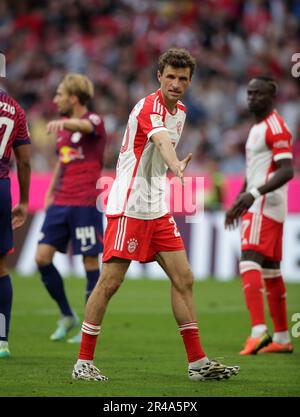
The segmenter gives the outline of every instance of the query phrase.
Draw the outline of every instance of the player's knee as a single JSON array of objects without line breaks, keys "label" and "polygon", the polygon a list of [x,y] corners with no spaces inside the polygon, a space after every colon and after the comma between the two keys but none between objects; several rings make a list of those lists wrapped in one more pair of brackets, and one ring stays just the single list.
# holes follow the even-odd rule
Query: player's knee
[{"label": "player's knee", "polygon": [[38,267],[46,266],[50,264],[52,261],[52,257],[45,253],[40,253],[39,250],[36,254],[35,259],[35,261]]},{"label": "player's knee", "polygon": [[193,274],[190,268],[189,268],[180,273],[179,279],[176,280],[177,284],[176,285],[178,291],[182,293],[190,292],[192,290],[194,279]]},{"label": "player's knee", "polygon": [[107,299],[110,299],[118,289],[123,281],[124,277],[111,275],[107,272],[104,276],[100,276],[100,281],[99,279],[98,284],[103,291]]},{"label": "player's knee", "polygon": [[96,256],[84,256],[83,261],[85,270],[87,271],[91,271],[95,270],[99,268],[98,257]]}]

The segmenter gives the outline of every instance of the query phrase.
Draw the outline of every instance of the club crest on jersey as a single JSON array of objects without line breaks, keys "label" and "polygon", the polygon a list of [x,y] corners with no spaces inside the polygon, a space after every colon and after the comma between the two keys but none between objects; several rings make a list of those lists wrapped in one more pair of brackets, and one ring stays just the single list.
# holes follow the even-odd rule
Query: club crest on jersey
[{"label": "club crest on jersey", "polygon": [[91,122],[95,125],[97,126],[97,124],[98,126],[101,120],[99,116],[95,114],[90,114],[88,117]]},{"label": "club crest on jersey", "polygon": [[128,252],[131,253],[133,253],[136,249],[138,245],[138,241],[134,238],[131,238],[131,239],[127,241],[128,248]]},{"label": "club crest on jersey", "polygon": [[181,133],[183,125],[182,121],[178,121],[176,125],[177,133],[179,136]]}]

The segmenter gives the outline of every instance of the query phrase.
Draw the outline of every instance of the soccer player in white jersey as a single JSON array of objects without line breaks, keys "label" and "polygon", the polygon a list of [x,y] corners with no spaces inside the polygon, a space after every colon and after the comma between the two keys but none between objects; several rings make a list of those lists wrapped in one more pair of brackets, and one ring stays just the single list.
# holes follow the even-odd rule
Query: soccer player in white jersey
[{"label": "soccer player in white jersey", "polygon": [[[287,184],[293,177],[293,173],[291,143],[292,137],[284,121],[274,108],[274,103],[277,92],[277,86],[274,80],[269,77],[259,76],[249,82],[248,87],[248,104],[250,112],[254,115],[255,123],[250,130],[246,145],[246,176],[243,188],[232,207],[226,212],[225,227],[230,228],[235,226],[242,215],[241,240],[242,254],[240,264],[240,270],[245,298],[250,315],[252,326],[251,335],[247,338],[244,349],[239,354],[246,355],[259,353],[292,352],[293,348],[289,335],[286,305],[286,291],[280,268],[280,263],[282,256],[282,246],[283,226],[287,210]],[[263,292],[265,286],[269,309],[274,328],[274,337],[269,336],[265,320]]]},{"label": "soccer player in white jersey", "polygon": [[170,49],[159,58],[157,77],[160,84],[160,89],[139,101],[131,112],[120,151],[117,167],[116,179],[110,192],[107,209],[108,223],[104,239],[103,268],[99,280],[88,301],[82,326],[82,339],[77,362],[74,367],[72,377],[77,379],[103,381],[107,379],[93,363],[94,352],[105,310],[110,299],[120,286],[132,260],[144,262],[157,261],[171,280],[171,300],[174,316],[178,324],[188,357],[188,376],[193,380],[226,379],[238,373],[239,366],[227,366],[208,359],[200,343],[195,308],[192,297],[193,276],[187,258],[183,242],[174,220],[166,208],[164,185],[167,167],[183,182],[184,171],[192,155],[190,154],[179,161],[175,149],[181,135],[185,119],[185,106],[179,101],[190,84],[195,65],[195,61],[188,51],[181,49]]}]

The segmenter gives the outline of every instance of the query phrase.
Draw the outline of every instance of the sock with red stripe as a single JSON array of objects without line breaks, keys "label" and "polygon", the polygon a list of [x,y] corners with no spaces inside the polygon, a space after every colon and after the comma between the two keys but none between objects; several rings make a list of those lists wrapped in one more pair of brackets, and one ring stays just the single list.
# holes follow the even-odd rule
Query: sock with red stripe
[{"label": "sock with red stripe", "polygon": [[78,360],[83,361],[93,361],[95,348],[96,347],[97,337],[99,335],[101,328],[101,326],[96,324],[85,321],[84,321],[82,325],[82,336],[78,358]]},{"label": "sock with red stripe", "polygon": [[265,324],[264,306],[263,291],[263,284],[261,267],[258,263],[251,261],[240,261],[240,272],[242,276],[242,281],[243,289],[247,307],[249,311],[252,325],[252,327]]},{"label": "sock with red stripe", "polygon": [[182,337],[187,355],[189,364],[200,360],[206,358],[206,356],[202,348],[200,341],[198,327],[196,320],[191,322],[184,323],[179,326],[179,331]]},{"label": "sock with red stripe", "polygon": [[288,325],[286,303],[286,290],[284,282],[282,276],[277,276],[279,277],[265,279],[265,284],[270,314],[273,322],[275,332],[283,332],[288,330]]}]

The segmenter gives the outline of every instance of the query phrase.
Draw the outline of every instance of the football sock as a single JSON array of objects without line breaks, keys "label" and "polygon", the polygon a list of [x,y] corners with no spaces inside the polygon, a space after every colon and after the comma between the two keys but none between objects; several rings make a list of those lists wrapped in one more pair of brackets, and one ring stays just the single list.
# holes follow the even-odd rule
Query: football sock
[{"label": "football sock", "polygon": [[198,369],[204,366],[208,363],[209,363],[209,359],[205,356],[205,357],[196,361],[192,362],[189,363],[189,369]]},{"label": "football sock", "polygon": [[243,289],[247,307],[249,311],[252,325],[252,327],[257,326],[255,325],[265,324],[264,310],[263,289],[263,282],[262,278],[261,267],[258,263],[251,261],[240,261],[240,271],[242,278]]},{"label": "football sock", "polygon": [[284,282],[282,276],[278,276],[274,278],[267,278],[264,280],[265,282],[266,291],[270,314],[273,322],[274,328],[274,332],[283,332],[288,330],[288,325],[286,305],[286,291]]},{"label": "football sock", "polygon": [[8,275],[0,277],[0,341],[8,341],[9,328],[11,313],[12,306],[13,290],[11,281],[10,277]]},{"label": "football sock", "polygon": [[267,330],[267,326],[264,324],[260,324],[262,325],[256,325],[252,327],[251,332],[251,338],[258,338],[262,336]]},{"label": "football sock", "polygon": [[290,336],[288,331],[283,331],[281,332],[274,332],[274,334],[272,338],[273,342],[279,343],[282,344],[286,344],[291,342]]},{"label": "football sock", "polygon": [[85,321],[84,321],[82,325],[82,338],[80,346],[80,352],[79,350],[78,360],[87,361],[93,361],[95,348],[96,347],[97,337],[99,335],[101,328],[101,326]]},{"label": "football sock", "polygon": [[68,302],[65,292],[64,287],[63,281],[61,276],[53,264],[51,264],[44,266],[39,266],[39,272],[40,270],[42,280],[51,297],[55,300],[59,307],[62,315],[67,316],[73,316],[73,313]]},{"label": "football sock", "polygon": [[87,281],[86,292],[86,303],[90,295],[98,280],[99,276],[99,269],[95,269],[97,270],[87,271],[86,272]]},{"label": "football sock", "polygon": [[182,337],[185,347],[189,363],[197,361],[206,357],[204,352],[200,343],[198,327],[196,320],[179,325],[179,331]]}]

